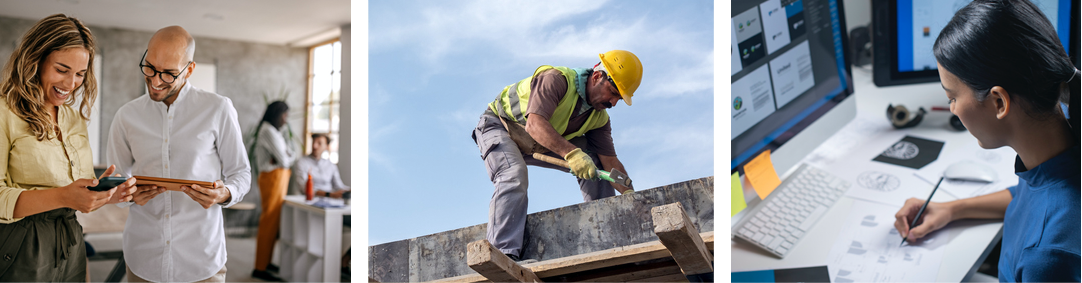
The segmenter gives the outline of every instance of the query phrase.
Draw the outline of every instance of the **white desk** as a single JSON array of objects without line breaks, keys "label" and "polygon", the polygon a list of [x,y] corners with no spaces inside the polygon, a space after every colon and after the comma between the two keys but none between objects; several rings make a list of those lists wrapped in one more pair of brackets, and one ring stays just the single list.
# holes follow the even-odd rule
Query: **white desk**
[{"label": "white desk", "polygon": [[[731,241],[732,272],[827,265],[827,257],[840,231],[854,200],[843,196],[805,236],[784,259],[779,259],[743,242]],[[1000,237],[1002,221],[974,220],[955,221],[944,228],[944,232],[957,233],[945,248],[944,256],[936,281],[957,282],[970,277]],[[939,82],[922,84],[879,88],[874,85],[869,71],[853,67],[855,96],[858,112],[869,112],[885,120],[887,104],[902,104],[911,110],[921,106],[928,110],[933,106],[949,106]],[[929,112],[919,126],[911,130],[912,134],[939,139],[946,142],[943,153],[959,149],[965,140],[974,138],[967,132],[952,132],[947,130],[950,112]],[[732,224],[737,223],[738,219],[733,218]],[[756,194],[745,190],[745,194]]]},{"label": "white desk", "polygon": [[280,275],[286,280],[296,282],[338,282],[340,278],[342,244],[343,216],[351,214],[350,206],[334,208],[321,208],[307,204],[303,195],[288,195],[282,208],[279,245],[279,250],[281,254]]}]

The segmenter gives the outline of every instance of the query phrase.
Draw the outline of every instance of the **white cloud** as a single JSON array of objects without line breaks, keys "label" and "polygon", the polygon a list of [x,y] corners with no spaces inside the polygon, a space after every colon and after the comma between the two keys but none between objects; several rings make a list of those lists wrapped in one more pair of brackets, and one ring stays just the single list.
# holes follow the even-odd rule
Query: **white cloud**
[{"label": "white cloud", "polygon": [[[681,23],[649,13],[632,18],[624,18],[597,11],[607,4],[603,1],[572,2],[564,1],[504,1],[492,2],[473,1],[462,5],[458,2],[451,2],[450,7],[419,7],[420,11],[414,13],[421,19],[404,20],[400,25],[374,24],[370,42],[374,53],[408,49],[423,67],[419,72],[423,82],[430,76],[437,76],[455,67],[446,60],[466,60],[476,64],[480,60],[460,57],[473,56],[481,49],[495,58],[508,58],[502,61],[488,63],[504,66],[522,64],[534,65],[540,62],[596,62],[598,53],[614,49],[624,49],[634,51],[644,63],[644,80],[639,90],[649,94],[642,99],[668,98],[711,90],[713,86],[713,28],[689,29]],[[592,14],[600,15],[595,18],[573,21],[565,20]]]},{"label": "white cloud", "polygon": [[420,48],[419,56],[432,60],[442,58],[459,45],[494,44],[506,46],[522,46],[523,41],[536,36],[541,28],[575,15],[592,12],[603,6],[606,1],[579,1],[562,0],[558,1],[472,1],[462,5],[459,1],[431,2],[425,4],[439,3],[447,6],[439,6],[425,5],[416,15],[422,19],[401,21],[404,25],[373,24],[384,28],[371,30],[371,40],[373,51],[384,49],[393,49],[405,46]]},{"label": "white cloud", "polygon": [[669,98],[687,94],[703,92],[709,94],[713,94],[714,52],[710,51],[702,60],[695,62],[687,62],[689,65],[673,64],[671,69],[660,72],[655,72],[659,76],[649,79],[657,82],[643,83],[648,85],[645,89],[651,94],[643,99],[651,100],[658,98]]}]

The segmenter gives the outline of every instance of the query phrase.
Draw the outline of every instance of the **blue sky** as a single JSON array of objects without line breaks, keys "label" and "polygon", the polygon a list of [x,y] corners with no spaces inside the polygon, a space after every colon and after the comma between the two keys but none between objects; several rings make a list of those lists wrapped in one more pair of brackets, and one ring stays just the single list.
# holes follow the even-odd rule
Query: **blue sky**
[{"label": "blue sky", "polygon": [[[470,136],[487,104],[493,100],[505,86],[527,77],[540,65],[591,67],[599,61],[597,54],[617,48],[634,52],[644,64],[643,80],[634,97],[634,106],[618,105],[609,110],[617,153],[639,190],[713,175],[713,94],[714,90],[713,1],[422,1],[370,1],[369,6],[369,107],[369,245],[373,245],[431,234],[487,222],[488,206],[493,190],[477,148]],[[529,167],[529,213],[581,203],[583,199],[572,174],[538,167]]]}]

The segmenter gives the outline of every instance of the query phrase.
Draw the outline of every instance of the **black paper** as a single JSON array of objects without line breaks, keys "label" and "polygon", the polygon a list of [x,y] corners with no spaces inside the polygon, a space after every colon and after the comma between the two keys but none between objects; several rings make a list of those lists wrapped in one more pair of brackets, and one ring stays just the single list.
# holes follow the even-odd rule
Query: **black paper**
[{"label": "black paper", "polygon": [[889,147],[882,153],[872,160],[890,164],[907,167],[915,169],[919,169],[929,164],[937,159],[943,147],[944,143],[940,141],[935,141],[911,136],[907,136]]}]

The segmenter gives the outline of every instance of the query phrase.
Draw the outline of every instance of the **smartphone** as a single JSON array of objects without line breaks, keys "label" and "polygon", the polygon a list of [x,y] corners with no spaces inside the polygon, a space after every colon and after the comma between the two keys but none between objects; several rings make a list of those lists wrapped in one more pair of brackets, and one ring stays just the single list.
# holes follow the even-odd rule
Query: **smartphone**
[{"label": "smartphone", "polygon": [[104,177],[99,180],[99,185],[92,187],[86,187],[90,190],[95,191],[106,191],[111,189],[125,182],[128,178],[120,177]]}]

